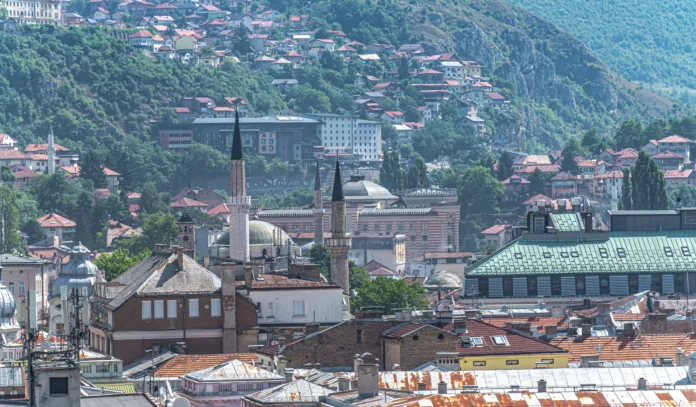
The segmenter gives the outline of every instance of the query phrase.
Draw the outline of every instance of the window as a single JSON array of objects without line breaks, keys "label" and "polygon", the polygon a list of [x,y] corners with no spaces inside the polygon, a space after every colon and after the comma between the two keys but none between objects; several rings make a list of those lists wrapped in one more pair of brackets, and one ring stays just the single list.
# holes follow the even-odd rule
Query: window
[{"label": "window", "polygon": [[175,300],[168,300],[167,303],[167,317],[170,318],[176,318],[177,314],[177,301]]},{"label": "window", "polygon": [[547,364],[554,364],[554,359],[541,359],[541,362]]},{"label": "window", "polygon": [[24,295],[25,291],[25,286],[24,282],[19,282],[19,295]]},{"label": "window", "polygon": [[267,307],[269,312],[268,313],[268,318],[273,318],[273,303],[271,302],[269,302]]},{"label": "window", "polygon": [[375,224],[374,227],[374,231],[376,232],[380,232],[380,226],[379,224]]},{"label": "window", "polygon": [[623,258],[626,256],[624,248],[617,248],[617,251],[618,257]]},{"label": "window", "polygon": [[49,378],[49,390],[51,395],[58,395],[62,394],[67,395],[68,393],[68,378]]},{"label": "window", "polygon": [[579,253],[576,251],[571,251],[571,257],[577,258],[578,256],[579,258]]},{"label": "window", "polygon": [[386,227],[386,231],[391,232],[392,230],[392,224],[387,224]]},{"label": "window", "polygon": [[218,298],[215,298],[211,299],[211,306],[210,304],[211,310],[211,317],[220,317],[221,315],[221,300]]},{"label": "window", "polygon": [[603,258],[608,258],[608,253],[606,248],[599,248],[600,256]]},{"label": "window", "polygon": [[298,301],[293,301],[293,316],[304,316],[305,314],[305,305],[304,300],[296,300]]},{"label": "window", "polygon": [[404,225],[400,223],[400,224],[397,225],[397,229],[399,232],[403,232],[404,230]]},{"label": "window", "polygon": [[151,301],[142,301],[142,318],[143,320],[147,319],[151,319],[152,315],[151,314]]},{"label": "window", "polygon": [[363,229],[364,232],[367,232],[369,229],[369,225],[365,224],[364,224],[362,229]]},{"label": "window", "polygon": [[509,346],[509,344],[506,337],[502,335],[494,335],[496,336],[492,336],[491,338],[494,344],[498,346]]},{"label": "window", "polygon": [[411,243],[415,243],[416,241],[416,237],[415,235],[411,235],[410,237],[410,241]]},{"label": "window", "polygon": [[15,284],[14,282],[10,282],[8,283],[10,292],[13,294],[15,293],[14,288]]},{"label": "window", "polygon": [[200,317],[199,316],[199,300],[197,299],[189,299],[189,317],[194,318]]},{"label": "window", "polygon": [[507,360],[506,363],[506,365],[519,365],[519,360]]},{"label": "window", "polygon": [[355,336],[356,344],[361,344],[363,340],[363,335],[362,337],[363,331],[362,329],[359,329],[355,331]]},{"label": "window", "polygon": [[478,367],[486,366],[486,361],[474,361],[473,364],[473,366]]},{"label": "window", "polygon": [[552,254],[549,252],[544,252],[543,255],[544,258],[552,258]]},{"label": "window", "polygon": [[669,257],[673,257],[674,254],[671,247],[664,247],[664,251],[666,256]]},{"label": "window", "polygon": [[685,246],[684,245],[681,249],[683,254],[683,256],[691,256],[690,249],[689,247]]},{"label": "window", "polygon": [[155,300],[154,303],[154,318],[156,319],[160,319],[164,318],[164,301],[162,300]]},{"label": "window", "polygon": [[569,256],[568,252],[566,251],[561,251],[560,254],[562,258],[568,258]]},{"label": "window", "polygon": [[483,339],[480,337],[471,337],[471,342],[474,346],[478,347],[483,346]]}]

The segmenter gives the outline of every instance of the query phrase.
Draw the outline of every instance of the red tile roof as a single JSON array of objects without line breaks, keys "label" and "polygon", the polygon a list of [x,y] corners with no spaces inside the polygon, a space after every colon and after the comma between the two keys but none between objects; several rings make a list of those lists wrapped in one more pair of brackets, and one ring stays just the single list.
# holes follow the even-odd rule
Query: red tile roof
[{"label": "red tile roof", "polygon": [[[649,360],[657,356],[658,360],[662,357],[676,358],[676,348],[681,348],[688,352],[696,352],[696,335],[688,334],[662,334],[658,335],[640,335],[635,338],[603,337],[557,337],[552,340],[551,344],[567,350],[571,353],[570,362],[578,362],[583,355],[599,355],[599,360],[612,361]],[[602,347],[598,353],[598,346]]]},{"label": "red tile roof", "polygon": [[536,318],[532,317],[528,318],[516,318],[489,318],[485,319],[485,322],[498,327],[503,328],[505,324],[510,322],[519,323],[530,323],[531,327],[538,327],[542,329],[546,326],[550,326],[563,327],[567,326],[566,317],[540,317]]},{"label": "red tile roof", "polygon": [[177,208],[190,207],[207,207],[208,205],[204,203],[188,198],[185,197],[181,199],[174,202],[169,206]]},{"label": "red tile roof", "polygon": [[[566,353],[567,351],[551,344],[514,332],[506,330],[484,322],[473,319],[467,319],[466,324],[467,332],[458,336],[463,337],[481,337],[484,346],[463,347],[461,340],[458,344],[458,352],[460,356],[493,355],[534,354],[561,353]],[[509,345],[495,345],[491,336],[505,336]]]},{"label": "red tile roof", "polygon": [[658,143],[693,143],[693,141],[681,136],[677,135],[672,135],[659,140],[658,139]]},{"label": "red tile roof", "polygon": [[103,169],[105,176],[120,176],[121,174],[117,172],[106,167],[103,167]]},{"label": "red tile roof", "polygon": [[514,183],[514,184],[518,184],[522,185],[527,184],[531,184],[529,183],[531,182],[526,179],[517,175],[514,175],[508,178],[503,181],[503,184],[513,184],[512,180],[520,179],[519,180],[521,181],[518,183]]},{"label": "red tile roof", "polygon": [[538,194],[536,195],[531,197],[523,202],[521,203],[524,205],[536,205],[536,202],[540,200],[545,200],[547,203],[553,201],[548,197],[542,194]]},{"label": "red tile roof", "polygon": [[232,354],[180,354],[169,360],[155,370],[154,377],[180,377],[186,374],[218,365],[233,360],[239,360],[246,363],[251,363],[259,361],[257,355],[253,353],[236,353]]},{"label": "red tile roof", "polygon": [[227,203],[222,203],[207,211],[207,214],[211,216],[215,216],[221,214],[226,214],[230,213]]},{"label": "red tile roof", "polygon": [[669,170],[664,172],[664,177],[667,179],[686,179],[690,178],[693,172],[693,170],[689,169],[687,170]]},{"label": "red tile roof", "polygon": [[64,228],[62,227],[68,228],[75,227],[76,223],[66,218],[54,213],[50,213],[44,215],[37,219],[37,221],[41,227],[46,228],[51,227]]},{"label": "red tile roof", "polygon": [[[48,151],[48,145],[49,144],[46,143],[42,144],[28,144],[24,151],[26,153],[44,153]],[[70,151],[65,147],[56,143],[54,143],[55,150],[58,151]]]},{"label": "red tile roof", "polygon": [[678,154],[668,150],[668,151],[663,152],[652,157],[653,159],[668,158],[678,158],[683,160],[684,156]]},{"label": "red tile roof", "polygon": [[[339,286],[333,283],[327,283],[319,281],[308,280],[296,278],[288,278],[287,276],[276,274],[262,274],[256,278],[252,283],[252,290],[266,290],[289,289],[316,289],[339,288]],[[263,278],[262,282],[259,278]]]},{"label": "red tile roof", "polygon": [[505,230],[508,225],[502,224],[498,224],[500,225],[495,225],[488,228],[480,232],[481,234],[486,235],[496,235],[500,233]]}]

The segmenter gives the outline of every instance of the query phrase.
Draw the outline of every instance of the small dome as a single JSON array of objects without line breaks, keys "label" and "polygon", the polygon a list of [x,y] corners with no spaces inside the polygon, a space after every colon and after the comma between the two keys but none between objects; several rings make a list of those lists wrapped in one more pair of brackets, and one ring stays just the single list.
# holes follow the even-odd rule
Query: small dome
[{"label": "small dome", "polygon": [[[276,226],[266,222],[258,220],[251,220],[249,223],[249,245],[286,245],[288,240],[292,241],[285,231]],[[230,245],[229,229],[224,231],[216,241],[215,244],[220,245]]]},{"label": "small dome", "polygon": [[430,277],[425,281],[424,285],[426,288],[435,289],[441,288],[448,289],[457,289],[461,288],[462,280],[458,276],[453,273],[446,270],[438,270]]},{"label": "small dome", "polygon": [[366,181],[364,176],[351,176],[350,181],[343,185],[344,196],[347,201],[371,201],[390,200],[397,201],[399,198],[391,194],[389,190],[373,182]]},{"label": "small dome", "polygon": [[62,266],[59,272],[58,277],[52,284],[50,294],[51,298],[60,296],[61,287],[66,285],[69,289],[73,288],[88,287],[89,295],[91,297],[96,279],[99,269],[90,259],[90,251],[80,243],[76,246],[66,251],[70,258],[69,262]]},{"label": "small dome", "polygon": [[8,330],[14,330],[19,329],[19,326],[14,318],[14,316],[16,309],[16,302],[14,296],[2,282],[0,282],[0,333],[7,333]]}]

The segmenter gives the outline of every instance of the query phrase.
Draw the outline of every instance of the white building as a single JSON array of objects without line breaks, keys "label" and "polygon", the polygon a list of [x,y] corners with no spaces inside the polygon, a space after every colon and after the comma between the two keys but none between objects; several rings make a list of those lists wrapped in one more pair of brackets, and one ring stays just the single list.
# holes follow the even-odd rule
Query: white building
[{"label": "white building", "polygon": [[359,156],[360,161],[377,161],[382,159],[382,150],[381,127],[380,123],[361,119],[355,116],[345,116],[333,114],[308,114],[304,116],[314,119],[319,120],[323,123],[319,128],[318,133],[322,143],[326,150],[337,150],[350,151]]},{"label": "white building", "polygon": [[459,62],[455,61],[443,61],[439,70],[445,72],[445,79],[460,80],[464,78],[464,69],[463,65]]},{"label": "white building", "polygon": [[0,6],[6,8],[8,13],[8,17],[13,18],[19,23],[56,24],[61,23],[62,9],[62,2],[57,0],[0,0]]}]

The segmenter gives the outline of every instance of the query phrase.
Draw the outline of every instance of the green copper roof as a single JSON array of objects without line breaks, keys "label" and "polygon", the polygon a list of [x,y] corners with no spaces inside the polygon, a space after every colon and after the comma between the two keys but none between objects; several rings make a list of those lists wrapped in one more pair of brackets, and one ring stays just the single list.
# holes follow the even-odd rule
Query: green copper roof
[{"label": "green copper roof", "polygon": [[572,213],[558,213],[550,214],[555,224],[556,228],[558,232],[576,232],[584,230],[584,226],[583,221],[579,213],[574,212]]},{"label": "green copper roof", "polygon": [[[696,271],[696,230],[692,231],[681,230],[660,232],[610,232],[607,239],[590,240],[593,234],[577,234],[575,240],[568,239],[563,241],[541,239],[552,239],[554,235],[525,235],[471,266],[466,273],[467,276],[513,276],[563,274],[638,273],[666,273]],[[596,237],[603,236],[598,233]]]}]

